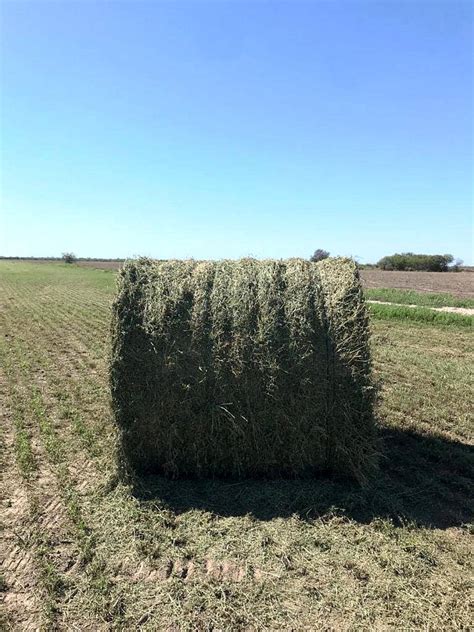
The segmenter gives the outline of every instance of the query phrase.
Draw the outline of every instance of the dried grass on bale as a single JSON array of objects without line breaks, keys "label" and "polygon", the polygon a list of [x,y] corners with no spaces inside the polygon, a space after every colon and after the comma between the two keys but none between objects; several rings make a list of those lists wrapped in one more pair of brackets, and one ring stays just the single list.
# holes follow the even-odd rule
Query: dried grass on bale
[{"label": "dried grass on bale", "polygon": [[143,259],[126,263],[120,274],[118,292],[114,305],[112,333],[113,346],[110,373],[114,409],[121,431],[123,456],[130,467],[141,473],[160,472],[170,476],[249,476],[303,475],[327,470],[363,480],[375,464],[375,437],[367,313],[355,263],[346,259],[329,259],[316,264],[297,259],[284,261],[247,259],[215,262],[175,261],[159,262]]}]

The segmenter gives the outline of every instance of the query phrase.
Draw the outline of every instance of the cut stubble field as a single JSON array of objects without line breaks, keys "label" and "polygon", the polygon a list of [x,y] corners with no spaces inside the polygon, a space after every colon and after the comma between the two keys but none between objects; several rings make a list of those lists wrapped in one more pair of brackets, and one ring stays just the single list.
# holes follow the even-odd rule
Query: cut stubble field
[{"label": "cut stubble field", "polygon": [[144,479],[132,489],[118,480],[116,462],[117,436],[110,409],[107,372],[110,308],[115,286],[115,272],[66,265],[0,262],[0,394],[1,398],[3,535],[5,555],[2,579],[4,627],[14,629],[146,630],[279,629],[468,629],[471,624],[472,550],[473,432],[471,410],[474,357],[470,328],[381,318],[371,323],[375,373],[380,385],[379,419],[382,453],[379,473],[366,488],[332,479],[269,481],[173,481],[157,477]]}]

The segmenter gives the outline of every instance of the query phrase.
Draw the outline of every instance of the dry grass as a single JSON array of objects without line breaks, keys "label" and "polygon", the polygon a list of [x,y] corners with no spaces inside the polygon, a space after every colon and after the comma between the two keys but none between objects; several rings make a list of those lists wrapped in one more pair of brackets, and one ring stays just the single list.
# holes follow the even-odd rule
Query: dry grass
[{"label": "dry grass", "polygon": [[309,629],[332,630],[378,629],[467,630],[471,624],[472,536],[467,525],[472,519],[472,425],[470,393],[474,366],[471,332],[408,322],[375,321],[373,343],[376,375],[382,382],[381,418],[385,455],[379,475],[366,490],[328,479],[313,481],[176,482],[152,476],[134,493],[118,481],[115,468],[116,436],[110,413],[107,380],[108,330],[114,273],[48,264],[0,263],[2,431],[4,435],[2,458],[4,513],[4,625],[16,630],[40,627],[44,629],[143,630],[170,629]]}]

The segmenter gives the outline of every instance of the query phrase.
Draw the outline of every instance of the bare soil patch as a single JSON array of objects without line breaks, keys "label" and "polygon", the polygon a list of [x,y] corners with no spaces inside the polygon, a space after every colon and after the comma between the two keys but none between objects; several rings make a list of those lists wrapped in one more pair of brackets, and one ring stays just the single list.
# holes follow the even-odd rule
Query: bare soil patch
[{"label": "bare soil patch", "polygon": [[369,288],[387,288],[406,289],[422,292],[431,292],[448,293],[454,296],[465,298],[474,298],[474,274],[468,271],[454,272],[424,272],[388,271],[372,269],[365,269],[361,271],[361,276],[364,287]]}]

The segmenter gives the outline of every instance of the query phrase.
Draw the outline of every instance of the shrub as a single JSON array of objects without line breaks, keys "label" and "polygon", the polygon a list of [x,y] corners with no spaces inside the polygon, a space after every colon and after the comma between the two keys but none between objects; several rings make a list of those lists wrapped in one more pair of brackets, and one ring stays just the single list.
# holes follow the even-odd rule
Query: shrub
[{"label": "shrub", "polygon": [[298,475],[328,470],[363,480],[374,464],[373,391],[370,368],[368,317],[355,264],[351,260],[334,259],[315,264],[302,260],[274,261],[245,260],[214,262],[175,261],[155,262],[144,259],[127,263],[121,271],[113,311],[112,339],[113,345],[110,372],[113,404],[122,439],[122,454],[129,466],[140,472],[159,472],[171,476],[199,476]]},{"label": "shrub", "polygon": [[62,254],[62,260],[66,263],[71,264],[75,262],[76,262],[77,259],[74,253],[68,252],[66,252]]},{"label": "shrub", "polygon": [[464,263],[463,259],[457,258],[454,263],[450,268],[451,271],[458,272],[460,271]]},{"label": "shrub", "polygon": [[384,270],[411,271],[428,271],[441,272],[448,271],[449,265],[453,260],[453,256],[448,254],[446,255],[429,255],[409,253],[402,253],[384,257],[378,262],[377,266]]},{"label": "shrub", "polygon": [[314,262],[318,262],[323,260],[329,257],[330,253],[329,252],[322,249],[317,249],[313,254],[310,259],[310,261]]}]

